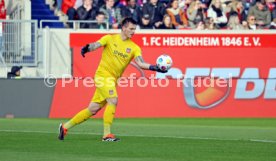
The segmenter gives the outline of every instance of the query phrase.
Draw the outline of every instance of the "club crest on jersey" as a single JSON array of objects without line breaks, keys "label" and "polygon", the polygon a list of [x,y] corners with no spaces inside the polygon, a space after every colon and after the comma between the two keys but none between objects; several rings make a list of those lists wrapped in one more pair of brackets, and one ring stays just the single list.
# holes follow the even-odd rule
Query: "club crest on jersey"
[{"label": "club crest on jersey", "polygon": [[113,95],[114,93],[114,91],[113,90],[109,90],[109,95]]},{"label": "club crest on jersey", "polygon": [[131,51],[130,47],[129,49],[128,47],[126,50],[126,53],[130,53]]}]

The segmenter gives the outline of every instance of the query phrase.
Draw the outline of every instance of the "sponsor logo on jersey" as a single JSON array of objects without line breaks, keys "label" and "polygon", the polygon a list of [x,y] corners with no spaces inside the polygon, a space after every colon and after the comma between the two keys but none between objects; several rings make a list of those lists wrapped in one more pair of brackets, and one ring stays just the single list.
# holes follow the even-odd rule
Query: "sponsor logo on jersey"
[{"label": "sponsor logo on jersey", "polygon": [[127,58],[128,56],[128,55],[123,53],[116,50],[114,50],[113,54],[114,52],[114,54],[119,56],[123,58]]},{"label": "sponsor logo on jersey", "polygon": [[130,54],[129,53],[131,52],[131,48],[127,48],[126,51],[126,53]]},{"label": "sponsor logo on jersey", "polygon": [[114,91],[113,90],[109,90],[109,95],[113,95],[114,93]]}]

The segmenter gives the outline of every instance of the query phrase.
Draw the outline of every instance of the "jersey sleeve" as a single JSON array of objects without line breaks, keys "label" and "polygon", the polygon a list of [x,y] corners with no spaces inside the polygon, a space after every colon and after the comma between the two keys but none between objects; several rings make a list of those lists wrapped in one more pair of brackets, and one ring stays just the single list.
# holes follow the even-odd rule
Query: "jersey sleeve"
[{"label": "jersey sleeve", "polygon": [[134,51],[134,58],[139,57],[137,56],[141,56],[141,48],[137,46],[135,50]]},{"label": "jersey sleeve", "polygon": [[106,35],[102,37],[96,42],[98,42],[102,45],[100,46],[105,46],[111,38],[111,35]]}]

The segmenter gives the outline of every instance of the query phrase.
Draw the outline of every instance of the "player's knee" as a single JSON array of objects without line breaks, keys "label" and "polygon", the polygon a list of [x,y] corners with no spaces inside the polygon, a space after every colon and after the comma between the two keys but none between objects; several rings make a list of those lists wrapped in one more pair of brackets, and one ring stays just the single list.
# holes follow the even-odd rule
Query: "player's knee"
[{"label": "player's knee", "polygon": [[101,109],[100,105],[96,104],[92,102],[91,102],[88,107],[88,108],[92,115],[98,114],[96,113]]},{"label": "player's knee", "polygon": [[92,115],[93,115],[97,114],[98,110],[92,109],[93,108],[88,108]]},{"label": "player's knee", "polygon": [[117,97],[115,98],[108,98],[107,101],[109,104],[112,104],[116,106],[118,102],[118,98]]}]

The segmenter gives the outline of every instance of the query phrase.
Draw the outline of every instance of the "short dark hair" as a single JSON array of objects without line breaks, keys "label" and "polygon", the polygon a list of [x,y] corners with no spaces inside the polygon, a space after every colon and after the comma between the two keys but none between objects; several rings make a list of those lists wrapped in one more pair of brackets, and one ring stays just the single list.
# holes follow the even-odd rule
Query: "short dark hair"
[{"label": "short dark hair", "polygon": [[101,11],[97,11],[96,13],[97,17],[99,15],[104,15],[105,17],[105,13]]},{"label": "short dark hair", "polygon": [[127,17],[123,19],[121,23],[121,26],[124,26],[128,24],[129,23],[133,23],[131,24],[137,25],[137,21],[130,17]]},{"label": "short dark hair", "polygon": [[238,16],[238,13],[235,11],[231,11],[229,14],[229,16]]}]

